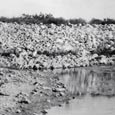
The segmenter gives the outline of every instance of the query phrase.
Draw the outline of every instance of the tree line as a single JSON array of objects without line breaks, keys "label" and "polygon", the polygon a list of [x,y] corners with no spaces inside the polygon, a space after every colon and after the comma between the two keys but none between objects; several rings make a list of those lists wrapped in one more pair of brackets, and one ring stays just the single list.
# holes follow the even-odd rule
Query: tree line
[{"label": "tree line", "polygon": [[115,24],[115,19],[106,18],[104,19],[103,20],[94,18],[92,19],[88,22],[85,20],[81,18],[71,19],[65,19],[61,17],[57,18],[55,17],[51,14],[46,14],[40,13],[39,15],[35,14],[36,15],[22,14],[22,16],[18,17],[14,17],[10,18],[6,17],[0,17],[0,21],[2,22],[11,23],[26,24],[42,24],[40,23],[45,24],[53,24],[58,25],[65,24],[63,25],[75,24],[79,24],[83,25],[88,24],[94,25],[92,24],[103,24],[101,25],[110,24]]}]

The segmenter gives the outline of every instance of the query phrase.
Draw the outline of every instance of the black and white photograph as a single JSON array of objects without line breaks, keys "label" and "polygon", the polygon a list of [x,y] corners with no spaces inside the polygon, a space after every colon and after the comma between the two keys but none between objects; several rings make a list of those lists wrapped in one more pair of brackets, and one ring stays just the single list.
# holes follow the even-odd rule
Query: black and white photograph
[{"label": "black and white photograph", "polygon": [[0,0],[0,115],[115,115],[115,0]]}]

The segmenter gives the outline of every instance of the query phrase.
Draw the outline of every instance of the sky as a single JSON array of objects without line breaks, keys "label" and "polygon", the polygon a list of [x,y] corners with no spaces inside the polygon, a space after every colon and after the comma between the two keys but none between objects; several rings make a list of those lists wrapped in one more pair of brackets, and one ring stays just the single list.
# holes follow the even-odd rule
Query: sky
[{"label": "sky", "polygon": [[54,15],[52,16],[59,17],[63,17],[67,19],[74,18],[82,18],[88,20],[89,20],[93,18],[97,18],[101,19],[106,18],[114,18],[115,20],[115,0],[0,0],[0,16],[12,17],[13,16],[21,16],[21,14],[39,14],[40,12],[45,13],[50,13]]}]

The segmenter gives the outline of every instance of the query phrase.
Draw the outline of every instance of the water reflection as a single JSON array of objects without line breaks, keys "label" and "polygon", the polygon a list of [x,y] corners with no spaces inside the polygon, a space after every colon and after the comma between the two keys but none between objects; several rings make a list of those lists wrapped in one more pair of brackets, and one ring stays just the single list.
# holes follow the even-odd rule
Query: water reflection
[{"label": "water reflection", "polygon": [[[70,70],[66,70],[62,71],[59,73],[57,74],[60,76],[60,80],[64,83],[66,87],[69,91],[72,94],[79,95],[84,95],[82,94],[86,95],[82,97],[80,96],[73,100],[71,100],[69,105],[65,104],[60,108],[59,107],[55,107],[48,111],[48,115],[114,115],[115,113],[115,97],[112,97],[113,96],[115,95],[115,68],[113,67],[100,67],[94,68],[82,68]],[[109,98],[105,96],[108,96],[113,98]],[[93,97],[92,96],[96,96],[95,99],[94,97]],[[100,95],[102,96],[98,96],[95,95]],[[90,94],[92,95],[91,97]]]},{"label": "water reflection", "polygon": [[69,91],[70,93],[78,95],[90,94],[94,96],[97,95],[111,96],[115,95],[115,71],[111,71],[111,68],[110,70],[107,68],[99,68],[101,69],[97,68],[93,69],[94,68],[78,68],[80,69],[75,69],[68,71],[62,71],[60,77],[61,81],[64,82],[64,83],[66,87]]}]

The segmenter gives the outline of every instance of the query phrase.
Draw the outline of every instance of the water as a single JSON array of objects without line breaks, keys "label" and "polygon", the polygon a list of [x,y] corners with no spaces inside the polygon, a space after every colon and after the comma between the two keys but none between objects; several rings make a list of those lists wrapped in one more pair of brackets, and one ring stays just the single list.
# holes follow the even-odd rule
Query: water
[{"label": "water", "polygon": [[60,80],[63,82],[70,93],[71,94],[77,97],[75,98],[77,99],[71,100],[69,104],[63,104],[63,106],[61,107],[54,107],[50,110],[48,111],[48,115],[115,115],[115,96],[114,98],[115,92],[115,67],[94,67],[92,68],[82,68],[70,70],[67,70],[59,72],[58,75],[60,76]]},{"label": "water", "polygon": [[61,107],[54,107],[50,110],[48,111],[48,115],[115,115],[115,98],[109,98],[111,99],[104,97],[99,97],[93,98],[95,97],[86,96],[86,97],[79,99],[72,100],[69,105],[65,104]]}]

